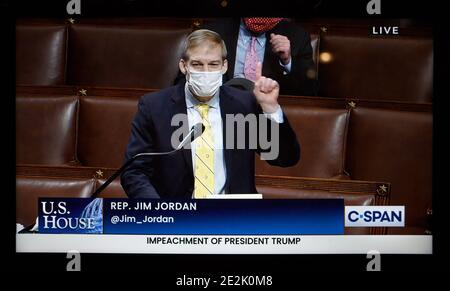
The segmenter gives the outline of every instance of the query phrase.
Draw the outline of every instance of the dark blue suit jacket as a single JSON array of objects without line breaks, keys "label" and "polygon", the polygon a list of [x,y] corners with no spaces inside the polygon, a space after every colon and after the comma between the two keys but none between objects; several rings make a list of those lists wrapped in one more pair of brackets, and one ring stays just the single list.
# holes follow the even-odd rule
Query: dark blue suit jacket
[{"label": "dark blue suit jacket", "polygon": [[[135,161],[125,169],[121,176],[121,183],[129,198],[191,198],[194,187],[194,179],[191,153],[190,149],[183,149],[173,154],[165,156],[143,157]],[[183,113],[186,118],[183,123],[187,132],[187,112],[185,99],[184,86],[180,84],[157,92],[144,95],[139,101],[138,110],[132,124],[131,133],[125,156],[126,161],[140,152],[150,152],[169,151],[173,150],[171,143],[172,133],[180,127],[171,126],[172,117],[176,114]],[[256,193],[255,180],[255,152],[260,152],[260,149],[224,149],[226,171],[226,180],[225,187],[226,193]],[[224,144],[226,135],[225,114],[258,114],[262,113],[261,109],[252,93],[223,85],[220,89],[220,106],[223,123]],[[295,134],[290,125],[285,115],[284,121],[280,126],[280,145],[278,158],[267,162],[273,165],[285,167],[294,165],[300,160],[300,147]]]}]

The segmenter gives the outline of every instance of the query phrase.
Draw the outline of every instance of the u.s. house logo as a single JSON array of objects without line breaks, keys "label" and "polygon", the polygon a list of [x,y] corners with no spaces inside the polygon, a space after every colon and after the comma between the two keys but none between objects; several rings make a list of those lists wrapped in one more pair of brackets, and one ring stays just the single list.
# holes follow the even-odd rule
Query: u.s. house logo
[{"label": "u.s. house logo", "polygon": [[103,233],[103,198],[89,199],[79,199],[75,198],[57,199],[49,199],[41,198],[39,201],[39,232],[44,233]]}]

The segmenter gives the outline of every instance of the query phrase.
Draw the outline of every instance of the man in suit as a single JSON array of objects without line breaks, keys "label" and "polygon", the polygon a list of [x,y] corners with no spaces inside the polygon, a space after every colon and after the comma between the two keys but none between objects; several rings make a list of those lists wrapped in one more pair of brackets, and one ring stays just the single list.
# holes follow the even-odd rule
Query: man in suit
[{"label": "man in suit", "polygon": [[[280,95],[297,95],[316,96],[318,91],[318,82],[316,78],[316,66],[313,60],[313,53],[310,35],[301,27],[283,18],[276,18],[256,17],[254,18],[224,18],[207,23],[202,27],[216,32],[221,35],[229,51],[228,57],[229,67],[228,72],[224,76],[224,83],[237,78],[239,82],[230,81],[247,85],[243,78],[254,82],[254,63],[248,61],[253,54],[263,65],[262,74],[277,81],[280,85]],[[175,82],[183,80],[180,73]]]},{"label": "man in suit", "polygon": [[[224,121],[228,115],[259,116],[270,124],[277,125],[279,136],[277,140],[279,150],[276,158],[268,161],[270,164],[284,167],[296,165],[300,157],[300,147],[295,134],[277,101],[280,87],[276,81],[261,76],[261,64],[257,64],[255,86],[253,93],[222,85],[222,75],[226,73],[228,67],[226,47],[219,34],[208,30],[196,30],[187,37],[183,55],[179,62],[180,71],[186,76],[186,82],[157,92],[144,95],[139,101],[138,110],[132,124],[131,133],[125,156],[127,160],[141,152],[173,151],[173,134],[180,129],[173,126],[174,118],[181,117],[182,125],[188,129],[199,122],[203,123],[205,127],[203,134],[194,141],[190,149],[184,149],[173,154],[164,156],[143,157],[135,161],[125,169],[121,176],[121,183],[128,196],[132,198],[203,198],[213,194],[246,193],[256,193],[254,174],[254,166],[255,152],[260,153],[267,149],[258,144],[256,149],[247,146],[243,148],[229,147],[227,140],[230,136],[230,130]],[[231,138],[239,138],[235,130]],[[272,125],[266,134],[272,134]]]}]

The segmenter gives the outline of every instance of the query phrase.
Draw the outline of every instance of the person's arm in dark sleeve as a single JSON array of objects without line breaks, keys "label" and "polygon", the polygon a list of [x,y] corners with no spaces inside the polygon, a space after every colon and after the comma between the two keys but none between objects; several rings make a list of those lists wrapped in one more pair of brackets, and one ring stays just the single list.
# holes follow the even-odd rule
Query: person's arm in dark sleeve
[{"label": "person's arm in dark sleeve", "polygon": [[293,58],[293,62],[292,67],[294,75],[298,76],[299,83],[299,91],[303,93],[301,95],[316,96],[318,92],[318,83],[317,78],[316,65],[313,59],[313,50],[311,44],[311,38],[309,32],[303,31],[302,43],[300,41],[300,48],[298,53]]},{"label": "person's arm in dark sleeve", "polygon": [[[265,138],[261,139],[260,132],[262,124],[258,122],[258,153],[263,158],[265,154],[273,158],[265,160],[271,165],[282,167],[288,167],[296,165],[299,162],[301,150],[297,137],[291,126],[287,117],[282,111],[281,107],[279,107],[279,111],[273,114],[264,114],[259,105],[257,105],[257,112],[265,117],[259,121],[267,123],[264,129],[266,132],[267,141],[265,142]],[[272,130],[273,127],[278,128],[278,137]],[[278,151],[276,156],[270,151]],[[282,118],[276,118],[282,115]],[[270,144],[270,147],[266,147]]]},{"label": "person's arm in dark sleeve", "polygon": [[[152,179],[154,171],[154,166],[152,162],[153,157],[144,156],[137,159],[122,172],[121,177],[121,183],[124,190],[130,198],[161,198],[152,184]],[[147,152],[152,152],[154,148],[152,134],[154,126],[149,117],[149,111],[145,103],[145,98],[143,97],[139,100],[138,110],[132,123],[131,132],[125,155],[125,160],[128,160],[138,153]]]},{"label": "person's arm in dark sleeve", "polygon": [[311,44],[311,39],[309,33],[304,30],[299,28],[286,35],[289,39],[291,44],[291,63],[289,71],[277,61],[277,65],[273,65],[274,69],[274,77],[279,83],[282,90],[281,94],[286,95],[297,95],[316,96],[318,91],[318,82],[316,76],[316,66],[313,57],[313,52]]}]

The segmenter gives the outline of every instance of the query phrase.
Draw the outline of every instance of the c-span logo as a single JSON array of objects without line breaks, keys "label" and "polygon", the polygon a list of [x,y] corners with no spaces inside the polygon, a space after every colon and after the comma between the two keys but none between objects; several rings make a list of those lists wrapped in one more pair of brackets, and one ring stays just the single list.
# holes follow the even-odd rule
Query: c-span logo
[{"label": "c-span logo", "polygon": [[348,227],[404,227],[405,223],[405,206],[345,206],[345,226]]}]

